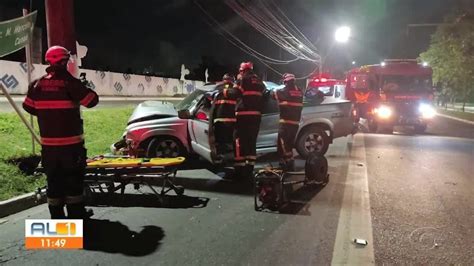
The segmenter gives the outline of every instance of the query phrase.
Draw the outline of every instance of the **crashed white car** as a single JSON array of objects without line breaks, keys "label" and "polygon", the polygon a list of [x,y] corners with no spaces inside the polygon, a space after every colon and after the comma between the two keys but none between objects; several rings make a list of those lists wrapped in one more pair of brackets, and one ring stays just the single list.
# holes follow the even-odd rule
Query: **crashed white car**
[{"label": "crashed white car", "polygon": [[[213,163],[215,157],[212,153],[213,149],[210,144],[209,137],[209,105],[205,103],[205,93],[216,89],[216,84],[208,84],[194,91],[176,105],[168,102],[156,101],[147,101],[138,105],[131,116],[122,139],[111,146],[113,152],[142,157],[170,157],[185,156],[191,154],[197,154]],[[344,100],[330,98],[314,102],[305,101],[299,130],[296,141],[296,150],[303,158],[312,152],[325,153],[333,139],[351,134],[353,129],[352,106],[351,102]],[[257,153],[261,155],[276,151],[278,128],[279,112],[278,103],[271,97],[264,97],[261,125],[257,141]],[[264,82],[268,90],[273,90],[281,86],[271,82]]]}]

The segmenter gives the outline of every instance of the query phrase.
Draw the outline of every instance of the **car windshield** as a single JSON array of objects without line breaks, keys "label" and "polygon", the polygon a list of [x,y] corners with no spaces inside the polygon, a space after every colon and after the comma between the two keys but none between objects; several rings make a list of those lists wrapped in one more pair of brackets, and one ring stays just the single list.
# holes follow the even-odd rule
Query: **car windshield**
[{"label": "car windshield", "polygon": [[205,92],[205,91],[198,89],[197,89],[187,96],[180,102],[175,106],[176,110],[181,110],[188,109],[199,101],[202,97],[202,96]]},{"label": "car windshield", "polygon": [[422,76],[406,76],[393,75],[389,76],[382,76],[382,87],[383,91],[388,92],[421,92],[430,90],[432,86],[430,77]]}]

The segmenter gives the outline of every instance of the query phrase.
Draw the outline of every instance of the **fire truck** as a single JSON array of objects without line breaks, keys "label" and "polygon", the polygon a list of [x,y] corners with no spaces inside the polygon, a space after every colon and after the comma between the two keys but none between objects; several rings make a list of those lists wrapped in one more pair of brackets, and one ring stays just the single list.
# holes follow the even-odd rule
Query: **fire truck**
[{"label": "fire truck", "polygon": [[350,70],[347,75],[346,92],[347,98],[353,102],[357,113],[357,117],[365,118],[370,132],[376,132],[383,129],[391,133],[393,130],[394,126],[412,126],[418,134],[425,131],[431,120],[435,117],[436,113],[431,104],[434,91],[432,85],[432,70],[426,63],[420,64],[415,60],[409,59],[393,59],[383,61],[381,64],[364,66]]}]

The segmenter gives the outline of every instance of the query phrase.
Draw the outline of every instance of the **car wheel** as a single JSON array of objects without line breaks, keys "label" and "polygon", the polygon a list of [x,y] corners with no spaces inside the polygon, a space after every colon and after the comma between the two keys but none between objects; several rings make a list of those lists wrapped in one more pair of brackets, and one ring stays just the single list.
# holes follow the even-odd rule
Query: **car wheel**
[{"label": "car wheel", "polygon": [[419,125],[415,125],[414,127],[415,131],[417,134],[421,134],[425,132],[427,128],[427,125],[425,124],[421,124]]},{"label": "car wheel", "polygon": [[158,157],[165,158],[170,158],[181,157],[186,155],[186,151],[184,147],[179,140],[171,137],[158,137],[160,138],[155,138],[151,140],[149,144],[147,149],[146,156],[150,158]]},{"label": "car wheel", "polygon": [[327,151],[329,146],[330,138],[326,132],[326,130],[320,127],[316,126],[312,126],[304,130],[299,136],[296,142],[296,148],[298,152],[303,158],[307,158],[309,154],[315,152],[323,156]]},{"label": "car wheel", "polygon": [[378,129],[378,125],[377,122],[373,121],[375,120],[370,119],[368,120],[368,124],[369,132],[372,133],[376,133]]}]

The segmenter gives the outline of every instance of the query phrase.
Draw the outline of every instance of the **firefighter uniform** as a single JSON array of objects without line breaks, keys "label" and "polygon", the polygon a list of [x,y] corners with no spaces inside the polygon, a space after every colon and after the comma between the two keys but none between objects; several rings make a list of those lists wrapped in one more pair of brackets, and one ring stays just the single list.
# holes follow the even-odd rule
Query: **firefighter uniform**
[{"label": "firefighter uniform", "polygon": [[234,167],[237,175],[243,175],[243,177],[248,177],[252,174],[256,159],[256,143],[261,121],[262,98],[265,87],[262,81],[251,70],[245,71],[241,71],[241,74],[234,87],[234,92],[237,92],[236,117],[236,124],[234,138]]},{"label": "firefighter uniform", "polygon": [[213,133],[215,140],[216,151],[218,155],[222,155],[228,150],[228,145],[232,145],[233,139],[233,134],[235,126],[236,119],[235,114],[236,98],[228,92],[233,88],[234,84],[230,81],[226,81],[218,85],[218,93],[214,96],[213,103],[213,108],[211,112],[213,121]]},{"label": "firefighter uniform", "polygon": [[275,91],[272,94],[277,101],[279,106],[280,112],[279,127],[277,145],[277,149],[280,159],[281,166],[287,170],[292,170],[293,166],[293,150],[296,136],[299,126],[303,104],[303,92],[294,83],[294,75],[290,74],[284,74],[285,87]]},{"label": "firefighter uniform", "polygon": [[92,90],[87,88],[77,79],[68,72],[65,66],[52,65],[46,69],[47,74],[38,80],[31,83],[29,87],[27,96],[24,101],[23,107],[28,113],[37,116],[41,137],[42,153],[42,165],[47,176],[47,197],[52,220],[65,218],[64,205],[66,205],[69,218],[82,218],[85,213],[84,204],[82,200],[84,172],[86,165],[86,151],[84,147],[83,124],[80,113],[80,105],[90,108],[95,106],[98,102],[98,95]]}]

